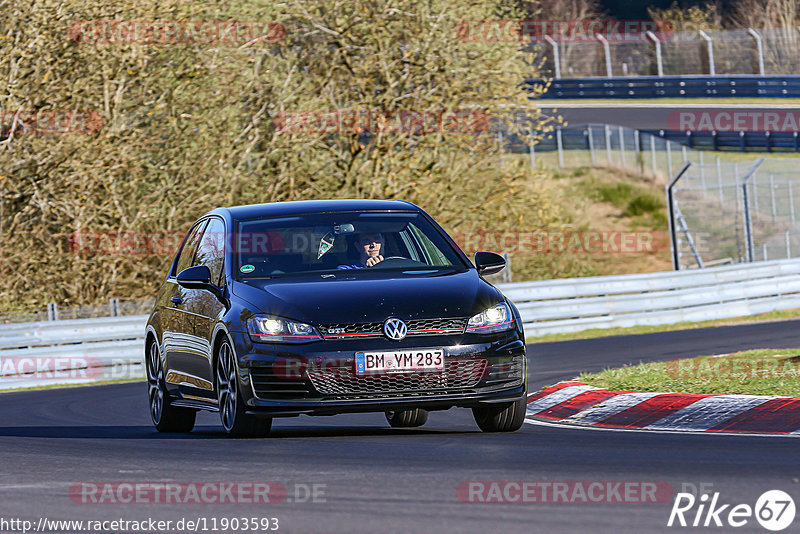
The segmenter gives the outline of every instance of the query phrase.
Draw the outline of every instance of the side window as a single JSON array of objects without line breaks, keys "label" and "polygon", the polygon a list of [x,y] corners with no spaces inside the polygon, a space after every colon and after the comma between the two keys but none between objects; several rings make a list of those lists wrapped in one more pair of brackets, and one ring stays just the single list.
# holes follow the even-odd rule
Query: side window
[{"label": "side window", "polygon": [[193,265],[204,265],[208,266],[211,272],[211,280],[215,283],[219,283],[221,273],[224,261],[225,227],[223,221],[217,218],[212,218],[209,222],[197,249],[197,251]]},{"label": "side window", "polygon": [[206,225],[207,221],[202,221],[191,230],[188,237],[184,243],[183,247],[179,255],[176,268],[171,274],[174,276],[192,265],[193,258],[198,245],[199,239]]},{"label": "side window", "polygon": [[433,266],[444,266],[449,265],[449,261],[429,238],[413,224],[409,224],[409,228],[418,241],[420,245],[424,250],[425,255],[430,258],[429,264]]}]

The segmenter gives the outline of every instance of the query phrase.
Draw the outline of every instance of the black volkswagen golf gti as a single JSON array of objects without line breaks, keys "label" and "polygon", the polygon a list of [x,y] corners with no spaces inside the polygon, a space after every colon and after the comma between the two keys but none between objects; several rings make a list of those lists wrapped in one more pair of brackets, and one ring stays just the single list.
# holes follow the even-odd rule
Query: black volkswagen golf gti
[{"label": "black volkswagen golf gti", "polygon": [[526,404],[526,365],[524,337],[519,313],[501,292],[482,278],[505,267],[501,255],[478,251],[473,264],[444,230],[420,208],[401,200],[339,200],[288,202],[215,209],[198,220],[189,231],[176,256],[147,323],[145,352],[150,412],[156,429],[163,432],[191,432],[198,409],[218,412],[226,433],[241,437],[266,435],[274,417],[384,411],[392,427],[415,427],[426,423],[429,411],[460,407],[471,408],[479,428],[492,432],[516,431],[523,423]]}]

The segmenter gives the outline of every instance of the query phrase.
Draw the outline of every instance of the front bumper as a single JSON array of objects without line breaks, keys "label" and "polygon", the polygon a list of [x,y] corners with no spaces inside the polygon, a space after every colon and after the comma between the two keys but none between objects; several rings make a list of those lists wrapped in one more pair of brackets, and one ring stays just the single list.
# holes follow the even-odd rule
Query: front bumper
[{"label": "front bumper", "polygon": [[[383,339],[346,340],[327,340],[311,344],[290,346],[252,342],[247,334],[234,334],[239,364],[241,389],[248,413],[276,416],[311,415],[332,415],[340,413],[380,411],[421,408],[431,411],[448,409],[452,407],[474,407],[488,403],[511,402],[524,397],[526,392],[526,366],[524,342],[514,330],[491,336],[467,335],[408,338],[401,344]],[[355,376],[354,354],[358,351],[400,350],[423,348],[441,348],[445,350],[445,372],[437,375],[413,373],[373,377]]]}]

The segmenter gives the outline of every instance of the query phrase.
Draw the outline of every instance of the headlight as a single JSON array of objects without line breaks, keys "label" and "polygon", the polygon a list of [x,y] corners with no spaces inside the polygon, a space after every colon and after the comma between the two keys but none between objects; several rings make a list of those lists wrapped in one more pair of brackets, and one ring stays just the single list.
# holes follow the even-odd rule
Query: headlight
[{"label": "headlight", "polygon": [[472,333],[493,333],[513,329],[515,321],[511,314],[509,307],[503,302],[487,309],[471,318],[468,323],[466,331]]},{"label": "headlight", "polygon": [[321,340],[322,338],[314,327],[307,324],[272,316],[258,315],[250,319],[247,323],[250,336],[253,341],[259,342],[304,343]]}]

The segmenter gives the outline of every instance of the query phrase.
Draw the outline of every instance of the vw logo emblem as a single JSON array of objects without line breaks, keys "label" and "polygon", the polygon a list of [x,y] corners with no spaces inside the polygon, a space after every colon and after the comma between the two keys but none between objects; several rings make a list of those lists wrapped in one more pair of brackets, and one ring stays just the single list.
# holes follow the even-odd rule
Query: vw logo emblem
[{"label": "vw logo emblem", "polygon": [[395,318],[390,318],[385,321],[383,328],[385,336],[392,340],[399,341],[405,338],[408,330],[406,324],[402,320]]}]

